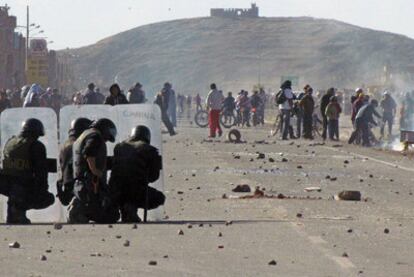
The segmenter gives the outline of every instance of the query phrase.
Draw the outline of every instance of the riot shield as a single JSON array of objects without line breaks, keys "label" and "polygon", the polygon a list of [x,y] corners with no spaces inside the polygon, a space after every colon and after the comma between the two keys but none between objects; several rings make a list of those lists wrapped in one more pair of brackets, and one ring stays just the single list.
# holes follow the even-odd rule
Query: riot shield
[{"label": "riot shield", "polygon": [[[47,153],[47,158],[54,159],[57,163],[58,161],[57,116],[53,110],[49,108],[14,108],[12,109],[8,109],[2,112],[0,117],[1,143],[1,153],[3,153],[3,148],[5,144],[12,136],[17,135],[21,132],[22,122],[30,118],[35,118],[39,120],[43,123],[45,130],[45,136],[40,138],[40,141],[45,145]],[[33,222],[57,222],[62,220],[62,207],[59,201],[55,201],[55,204],[44,210],[30,210],[27,214],[28,218]],[[56,188],[57,172],[48,174],[49,191],[55,195],[56,195]],[[7,213],[7,206],[5,198],[3,196],[3,214],[3,221],[6,217]]]},{"label": "riot shield", "polygon": [[[115,106],[105,105],[75,105],[63,107],[60,112],[60,144],[64,143],[68,137],[68,131],[72,121],[80,117],[85,117],[92,120],[103,118],[107,118],[111,120],[115,123],[118,132],[115,143],[107,143],[109,156],[113,156],[113,151],[115,144],[127,139],[130,134],[132,128],[138,125],[146,125],[151,131],[151,144],[159,149],[159,153],[162,155],[161,117],[161,113],[158,106],[150,104],[130,104],[126,105],[119,105]],[[148,218],[154,221],[158,221],[162,219],[164,213],[164,209],[161,205],[158,209],[149,211]],[[156,182],[149,185],[163,192],[164,190],[163,181],[163,172],[161,171],[159,180]]]}]

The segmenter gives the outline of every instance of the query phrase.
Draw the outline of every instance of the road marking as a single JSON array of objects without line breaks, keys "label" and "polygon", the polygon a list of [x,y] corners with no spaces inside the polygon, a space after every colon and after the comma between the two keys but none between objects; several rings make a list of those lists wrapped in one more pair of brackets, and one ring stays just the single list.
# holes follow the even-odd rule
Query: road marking
[{"label": "road marking", "polygon": [[355,153],[350,151],[346,151],[342,150],[327,146],[322,146],[326,149],[332,150],[336,152],[344,153],[348,153],[358,157],[361,158],[370,160],[386,165],[396,168],[405,170],[410,172],[414,172],[414,168],[405,167],[397,164],[381,160],[373,157]]}]

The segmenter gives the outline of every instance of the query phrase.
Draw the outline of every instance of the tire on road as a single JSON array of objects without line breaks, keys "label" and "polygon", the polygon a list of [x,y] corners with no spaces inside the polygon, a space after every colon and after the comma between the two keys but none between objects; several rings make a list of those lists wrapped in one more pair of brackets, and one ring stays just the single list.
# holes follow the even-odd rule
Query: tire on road
[{"label": "tire on road", "polygon": [[241,141],[241,134],[239,130],[235,129],[231,129],[228,134],[227,137],[230,142],[235,143],[240,143]]}]

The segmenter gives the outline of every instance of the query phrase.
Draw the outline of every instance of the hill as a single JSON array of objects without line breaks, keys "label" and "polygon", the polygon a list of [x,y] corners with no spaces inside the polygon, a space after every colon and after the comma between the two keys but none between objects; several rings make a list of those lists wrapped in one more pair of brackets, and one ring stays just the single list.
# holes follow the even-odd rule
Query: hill
[{"label": "hill", "polygon": [[414,40],[399,35],[362,28],[333,20],[317,19],[305,17],[297,18],[283,18],[231,19],[210,17],[178,20],[153,24],[140,27],[107,38],[87,47],[70,50],[77,58],[72,59],[77,78],[84,84],[92,80],[105,86],[115,80],[127,88],[137,81],[143,83],[147,91],[152,93],[159,89],[166,80],[172,82],[177,91],[185,93],[206,92],[210,83],[215,81],[222,89],[236,91],[242,88],[250,90],[259,81],[266,86],[275,89],[280,83],[281,76],[300,76],[300,85],[310,82],[314,87],[325,88],[332,86],[339,87],[352,87],[380,82],[385,63],[394,68],[408,68],[414,57]]}]

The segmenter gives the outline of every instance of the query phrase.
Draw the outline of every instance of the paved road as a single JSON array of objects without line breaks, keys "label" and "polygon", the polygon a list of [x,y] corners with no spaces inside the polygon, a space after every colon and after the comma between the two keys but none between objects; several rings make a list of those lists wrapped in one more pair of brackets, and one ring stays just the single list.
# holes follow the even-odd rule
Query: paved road
[{"label": "paved road", "polygon": [[[166,206],[166,221],[140,226],[136,230],[130,225],[115,225],[111,228],[106,225],[64,226],[62,230],[54,230],[52,226],[0,226],[0,248],[0,264],[3,276],[133,276],[145,275],[156,276],[414,276],[414,258],[412,254],[414,228],[412,182],[414,167],[410,159],[399,154],[371,149],[363,149],[339,143],[323,143],[298,140],[284,142],[267,137],[267,131],[262,128],[243,130],[244,144],[227,144],[224,138],[211,141],[204,141],[208,130],[189,126],[179,129],[179,135],[173,138],[165,137],[164,153],[166,194],[168,199]],[[247,195],[230,191],[238,184],[247,184],[252,188],[259,186],[269,195],[283,194],[286,199],[235,199],[234,196]],[[360,190],[365,201],[359,202],[335,201],[333,195],[343,190]],[[8,243],[17,240],[22,244],[21,249],[8,249]],[[305,192],[304,187],[321,186],[322,192]],[[265,153],[265,159],[257,159],[257,152]],[[130,240],[130,247],[122,246],[125,240]],[[40,255],[47,255],[47,261],[40,261]],[[148,265],[149,261],[157,261],[157,266]],[[267,264],[274,259],[276,265]],[[177,235],[180,229],[185,235]]]}]

